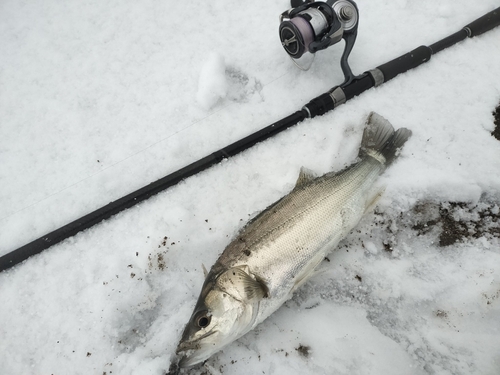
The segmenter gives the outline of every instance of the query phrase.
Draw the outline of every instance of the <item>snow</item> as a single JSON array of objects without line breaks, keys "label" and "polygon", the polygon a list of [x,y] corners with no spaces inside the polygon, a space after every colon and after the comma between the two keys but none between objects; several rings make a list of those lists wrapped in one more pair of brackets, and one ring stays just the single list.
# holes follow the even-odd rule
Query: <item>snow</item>
[{"label": "snow", "polygon": [[225,97],[227,93],[227,89],[226,68],[224,58],[222,55],[216,53],[212,53],[203,67],[202,67],[198,84],[197,101],[204,109],[209,110],[221,99]]},{"label": "snow", "polygon": [[[365,117],[371,110],[380,113],[398,127],[406,126],[414,132],[397,161],[379,180],[385,191],[377,206],[322,264],[317,274],[284,306],[254,330],[190,373],[259,374],[500,374],[500,245],[497,219],[500,202],[500,143],[489,134],[494,128],[492,112],[500,101],[500,32],[499,28],[434,55],[430,62],[369,91],[324,116],[308,120],[56,246],[0,275],[0,374],[163,374],[169,367],[182,330],[189,317],[203,281],[202,263],[209,267],[246,220],[291,190],[302,165],[320,174],[349,165],[356,156]],[[278,17],[290,3],[259,0],[233,5],[226,2],[186,2],[132,1],[22,2],[6,0],[0,4],[0,119],[0,256],[286,116],[344,79],[338,63],[343,43],[318,53],[309,72],[299,71],[282,50],[277,33]],[[377,1],[359,0],[360,20],[358,38],[349,61],[355,73],[366,71],[421,45],[436,42],[499,5],[496,1]],[[459,232],[458,242],[450,241],[447,230]]]}]

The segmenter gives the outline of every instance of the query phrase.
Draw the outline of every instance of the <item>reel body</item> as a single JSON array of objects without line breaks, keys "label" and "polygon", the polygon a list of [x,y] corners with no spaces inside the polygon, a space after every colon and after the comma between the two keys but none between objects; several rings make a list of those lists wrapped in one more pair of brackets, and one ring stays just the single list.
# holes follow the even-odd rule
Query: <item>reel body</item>
[{"label": "reel body", "polygon": [[345,83],[351,81],[354,77],[347,61],[349,55],[356,39],[358,24],[358,9],[353,0],[329,0],[325,2],[317,1],[310,1],[300,4],[300,1],[292,1],[292,6],[297,6],[283,13],[280,17],[279,35],[283,47],[295,64],[303,70],[308,70],[313,61],[306,67],[299,63],[299,59],[306,53],[314,54],[318,51],[325,49],[344,39],[345,43],[344,51],[341,60],[341,67],[345,76]]}]

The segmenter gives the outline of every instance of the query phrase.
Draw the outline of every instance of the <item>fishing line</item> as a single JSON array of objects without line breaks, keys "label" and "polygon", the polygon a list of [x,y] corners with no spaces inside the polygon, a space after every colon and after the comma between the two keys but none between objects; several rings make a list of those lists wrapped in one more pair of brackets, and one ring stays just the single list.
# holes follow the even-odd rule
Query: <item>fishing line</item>
[{"label": "fishing line", "polygon": [[[213,111],[201,118],[161,139],[116,162],[97,171],[55,192],[51,193],[36,201],[26,206],[22,207],[7,215],[0,218],[0,221],[4,221],[20,213],[21,212],[33,207],[74,187],[124,162],[137,156],[163,142],[183,132],[215,115],[223,110],[235,105],[238,102],[230,101],[229,102]],[[290,72],[287,72],[263,85],[261,87],[266,87],[290,74]]]},{"label": "fishing line", "polygon": [[5,255],[0,258],[0,271],[5,270],[48,248],[161,192],[187,178],[194,175],[271,137],[306,119],[322,115],[371,88],[379,86],[389,81],[398,75],[421,65],[430,60],[431,56],[465,39],[480,35],[500,25],[500,7],[475,20],[458,31],[429,46],[422,45],[411,51],[375,68],[358,75],[354,75],[348,63],[348,58],[356,39],[359,16],[357,5],[351,0],[329,0],[325,3],[311,1],[303,2],[293,0],[295,7],[283,13],[280,18],[281,23],[279,35],[283,47],[292,59],[300,59],[303,54],[315,53],[334,45],[341,40],[345,40],[344,51],[339,61],[344,75],[344,82],[325,93],[313,99],[299,110],[286,117],[192,163],[172,173],[96,210]]}]

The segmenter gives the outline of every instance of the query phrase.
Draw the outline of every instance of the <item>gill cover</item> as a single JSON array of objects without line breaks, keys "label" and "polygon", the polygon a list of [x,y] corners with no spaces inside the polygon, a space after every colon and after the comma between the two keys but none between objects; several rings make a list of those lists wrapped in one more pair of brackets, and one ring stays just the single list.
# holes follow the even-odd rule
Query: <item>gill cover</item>
[{"label": "gill cover", "polygon": [[259,301],[267,295],[267,287],[250,272],[247,265],[240,267],[234,267],[215,276],[210,272],[207,277],[192,315],[184,331],[176,352],[181,356],[179,366],[184,367],[191,366],[203,361],[250,330],[257,316]]}]

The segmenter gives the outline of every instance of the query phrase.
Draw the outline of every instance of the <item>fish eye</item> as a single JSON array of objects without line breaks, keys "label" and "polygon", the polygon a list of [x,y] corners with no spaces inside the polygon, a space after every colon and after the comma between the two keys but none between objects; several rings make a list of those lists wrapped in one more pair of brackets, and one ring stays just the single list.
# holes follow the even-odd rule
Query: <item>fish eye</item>
[{"label": "fish eye", "polygon": [[212,318],[211,314],[209,314],[207,310],[203,311],[200,311],[194,319],[194,323],[200,328],[205,328],[209,325]]},{"label": "fish eye", "polygon": [[197,325],[201,328],[205,328],[210,324],[211,318],[212,317],[205,315],[201,315],[197,320]]}]

